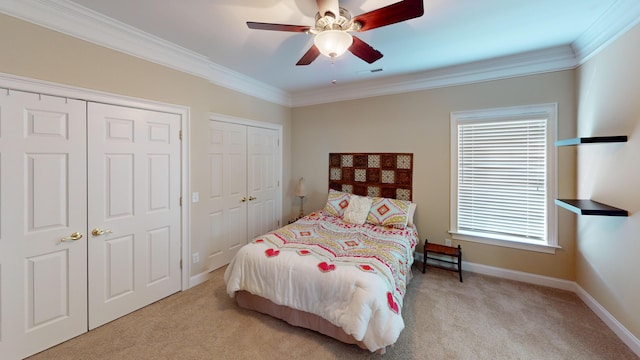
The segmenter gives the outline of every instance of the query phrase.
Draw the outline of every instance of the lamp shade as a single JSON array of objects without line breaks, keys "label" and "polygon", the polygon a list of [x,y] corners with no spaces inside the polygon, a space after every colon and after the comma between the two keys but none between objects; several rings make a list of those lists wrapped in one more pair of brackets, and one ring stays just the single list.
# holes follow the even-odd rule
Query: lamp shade
[{"label": "lamp shade", "polygon": [[304,180],[304,178],[300,178],[298,185],[296,189],[296,196],[301,197],[307,196],[306,195],[306,190]]},{"label": "lamp shade", "polygon": [[314,44],[323,55],[333,58],[341,55],[349,49],[353,42],[353,39],[351,35],[345,31],[341,30],[326,30],[317,34],[314,39]]}]

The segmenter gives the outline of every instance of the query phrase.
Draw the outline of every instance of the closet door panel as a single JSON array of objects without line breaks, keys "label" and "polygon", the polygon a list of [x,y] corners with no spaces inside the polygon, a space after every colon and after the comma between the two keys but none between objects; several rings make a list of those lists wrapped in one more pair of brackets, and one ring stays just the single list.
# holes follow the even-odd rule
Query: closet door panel
[{"label": "closet door panel", "polygon": [[278,166],[277,158],[279,153],[278,132],[274,130],[249,126],[248,133],[248,159],[249,163],[248,186],[247,190],[249,202],[248,216],[249,232],[249,240],[279,227],[278,204],[277,200],[279,191],[278,176],[277,172]]},{"label": "closet door panel", "polygon": [[[227,234],[225,247],[227,252],[225,263],[228,263],[238,250],[247,243],[247,216],[246,177],[247,171],[246,166],[246,138],[237,138],[232,140],[232,144],[241,144],[245,146],[245,149],[241,149],[240,146],[233,145],[233,150],[228,154],[225,165],[225,178],[226,187],[229,191],[226,201],[226,226],[229,230]],[[232,132],[232,135],[237,135],[237,132]]]},{"label": "closet door panel", "polygon": [[104,171],[106,184],[104,190],[104,197],[106,198],[105,207],[105,219],[115,220],[126,218],[130,218],[134,216],[134,158],[135,154],[127,153],[119,153],[117,154],[104,154],[104,159],[105,167]]},{"label": "closet door panel", "polygon": [[67,186],[69,174],[69,166],[67,154],[27,153],[25,157],[25,167],[27,207],[27,232],[34,232],[48,229],[65,227],[68,222],[68,206],[69,190]]},{"label": "closet door panel", "polygon": [[132,294],[135,290],[134,263],[134,238],[132,234],[118,237],[114,236],[104,241],[104,253],[105,261],[104,261],[106,281],[105,282],[104,296],[105,302],[115,301],[120,297]]},{"label": "closet door panel", "polygon": [[88,221],[91,232],[89,244],[89,329],[94,328],[178,291],[181,283],[180,268],[181,223],[180,198],[180,145],[179,134],[181,121],[178,115],[104,104],[88,103],[88,127],[90,138],[88,150],[89,178],[88,201]]},{"label": "closet door panel", "polygon": [[228,264],[237,251],[247,242],[247,224],[246,167],[246,126],[216,121],[211,121],[210,125],[208,154],[210,167],[209,172],[210,193],[206,205],[209,210],[209,252],[207,257],[208,268],[212,270]]},{"label": "closet door panel", "polygon": [[86,294],[87,290],[86,179],[86,103],[82,101],[2,89],[0,93],[0,354],[9,358],[22,358],[86,332],[87,314]]},{"label": "closet door panel", "polygon": [[222,143],[222,139],[214,138],[214,135],[223,136],[222,131],[216,131],[209,129],[211,134],[208,158],[209,170],[208,168],[209,180],[209,197],[206,201],[212,206],[208,213],[208,230],[209,244],[208,263],[212,270],[224,265],[217,265],[223,260],[219,260],[224,256],[225,244],[222,240],[223,235],[225,210],[222,203],[224,194],[224,172],[223,168],[224,162],[224,154],[213,148],[213,144]]}]

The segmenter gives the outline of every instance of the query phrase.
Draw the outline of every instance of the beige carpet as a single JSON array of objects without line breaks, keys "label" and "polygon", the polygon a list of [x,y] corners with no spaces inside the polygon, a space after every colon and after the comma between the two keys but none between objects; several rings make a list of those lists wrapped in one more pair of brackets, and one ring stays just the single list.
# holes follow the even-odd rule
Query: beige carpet
[{"label": "beige carpet", "polygon": [[353,345],[346,345],[312,331],[293,327],[282,321],[237,307],[225,292],[222,269],[213,272],[209,281],[187,291],[172,296],[32,357],[31,359],[324,359],[610,359],[637,359],[634,353],[623,343],[573,293],[466,272],[464,282],[459,284],[456,273],[431,268],[424,275],[414,267],[414,278],[408,288],[403,311],[406,327],[395,346],[388,349],[384,356],[372,354]]}]

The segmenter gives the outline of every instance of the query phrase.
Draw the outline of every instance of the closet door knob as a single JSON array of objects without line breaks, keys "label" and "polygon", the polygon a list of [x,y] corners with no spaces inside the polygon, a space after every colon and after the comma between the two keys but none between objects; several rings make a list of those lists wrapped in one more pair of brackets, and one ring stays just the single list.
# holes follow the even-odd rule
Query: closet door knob
[{"label": "closet door knob", "polygon": [[246,202],[247,200],[246,196],[245,198],[244,196],[241,200],[241,202]]},{"label": "closet door knob", "polygon": [[76,241],[82,238],[83,236],[83,234],[79,232],[74,232],[68,237],[67,237],[60,239],[60,242],[69,242]]},{"label": "closet door knob", "polygon": [[250,196],[249,199],[249,201],[252,201],[258,198],[255,197],[253,196]]},{"label": "closet door knob", "polygon": [[92,230],[92,235],[94,236],[98,236],[109,233],[111,233],[113,232],[109,229],[104,229],[96,228]]}]

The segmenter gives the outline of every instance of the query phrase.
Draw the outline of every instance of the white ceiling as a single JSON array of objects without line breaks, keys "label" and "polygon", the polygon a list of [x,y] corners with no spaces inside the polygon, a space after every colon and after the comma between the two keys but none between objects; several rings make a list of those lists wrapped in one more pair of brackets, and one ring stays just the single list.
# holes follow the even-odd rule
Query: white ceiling
[{"label": "white ceiling", "polygon": [[[327,101],[376,95],[382,92],[399,92],[446,83],[445,77],[485,71],[490,68],[500,77],[574,67],[608,41],[638,22],[640,15],[640,2],[636,0],[424,0],[425,14],[419,18],[357,34],[360,38],[384,54],[383,58],[370,65],[347,52],[333,63],[322,55],[309,66],[294,66],[312,44],[312,35],[248,29],[246,21],[268,22],[299,25],[313,25],[317,8],[314,0],[72,0],[49,0],[46,5],[37,0],[1,0],[0,11],[123,51],[115,42],[122,41],[123,34],[149,39],[147,43],[161,44],[163,48],[132,49],[128,52],[154,61],[171,65],[170,51],[195,59],[216,72],[207,75],[214,83],[220,72],[241,76],[243,83],[256,85],[252,94],[269,99],[263,92],[277,92],[281,102],[293,106],[322,101],[323,96]],[[391,4],[395,0],[341,0],[340,5],[356,15]],[[99,29],[90,29],[89,20],[104,25]],[[460,78],[459,82],[480,80],[476,77]],[[517,71],[504,72],[507,67],[521,66]],[[110,39],[104,29],[114,29]],[[36,9],[48,14],[38,17]],[[31,3],[31,10],[24,8],[26,3]],[[200,75],[204,70],[192,70]]]}]

